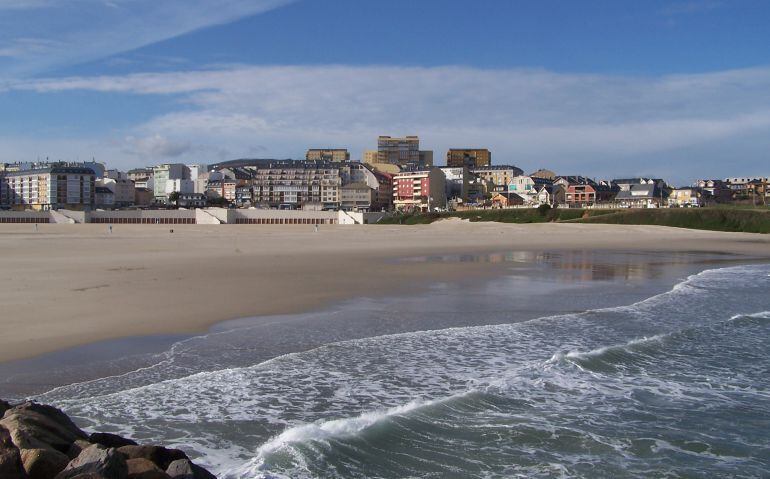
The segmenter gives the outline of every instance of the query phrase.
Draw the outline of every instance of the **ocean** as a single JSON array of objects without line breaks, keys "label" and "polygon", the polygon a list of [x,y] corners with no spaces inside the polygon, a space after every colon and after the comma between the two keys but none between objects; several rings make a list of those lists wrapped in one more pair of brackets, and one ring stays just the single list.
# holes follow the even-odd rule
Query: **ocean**
[{"label": "ocean", "polygon": [[482,261],[511,263],[506,275],[486,281],[432,285],[414,296],[357,298],[321,312],[235,321],[220,326],[205,335],[171,340],[162,350],[104,359],[99,370],[83,380],[34,393],[34,399],[60,406],[83,426],[183,448],[222,478],[409,477],[461,478],[532,477],[768,477],[770,463],[770,265],[720,255],[556,252],[410,258],[403,261]]}]

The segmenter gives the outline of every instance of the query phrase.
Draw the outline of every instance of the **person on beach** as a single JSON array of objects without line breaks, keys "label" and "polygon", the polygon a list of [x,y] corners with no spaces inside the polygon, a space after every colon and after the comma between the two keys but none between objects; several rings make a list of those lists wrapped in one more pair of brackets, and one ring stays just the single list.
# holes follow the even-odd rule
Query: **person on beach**
[{"label": "person on beach", "polygon": [[108,230],[109,234],[112,234],[113,230],[112,224],[109,224],[108,226]]}]

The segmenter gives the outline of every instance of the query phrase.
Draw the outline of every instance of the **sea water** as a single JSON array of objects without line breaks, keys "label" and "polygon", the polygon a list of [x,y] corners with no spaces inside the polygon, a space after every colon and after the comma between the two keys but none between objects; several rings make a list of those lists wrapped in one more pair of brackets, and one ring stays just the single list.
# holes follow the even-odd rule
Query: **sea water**
[{"label": "sea water", "polygon": [[[332,312],[298,348],[296,335],[280,356],[282,336],[272,328],[243,326],[176,343],[159,361],[131,372],[57,388],[36,398],[59,405],[85,425],[184,448],[225,478],[321,477],[763,477],[770,472],[770,265],[755,264],[708,268],[642,300],[603,307],[593,302],[622,303],[624,292],[599,282],[567,292],[575,311],[537,315],[507,323],[504,317],[519,306],[537,313],[537,306],[507,290],[513,283],[501,282],[469,296],[470,308],[451,303],[396,309],[405,319],[433,311],[431,326],[440,326],[451,315],[472,315],[492,324],[379,334],[373,325],[399,321],[398,314],[365,308],[353,309],[375,334],[350,340],[334,328]],[[638,290],[632,274],[621,283]],[[533,294],[548,312],[547,296]]]}]

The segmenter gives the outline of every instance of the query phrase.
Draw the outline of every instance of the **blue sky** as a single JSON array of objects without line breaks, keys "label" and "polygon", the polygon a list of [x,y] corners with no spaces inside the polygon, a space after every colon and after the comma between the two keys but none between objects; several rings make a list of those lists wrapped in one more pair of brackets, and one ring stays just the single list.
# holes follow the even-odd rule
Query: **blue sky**
[{"label": "blue sky", "polygon": [[529,171],[545,166],[562,173],[603,177],[656,174],[684,184],[696,178],[770,174],[770,3],[764,0],[531,0],[216,0],[0,0],[0,161],[92,158],[122,168],[172,161],[209,163],[235,157],[301,157],[307,147],[349,147],[354,158],[375,145],[377,134],[420,134],[424,148],[434,150],[438,160],[449,147],[474,146],[491,148],[494,163],[513,163]]}]

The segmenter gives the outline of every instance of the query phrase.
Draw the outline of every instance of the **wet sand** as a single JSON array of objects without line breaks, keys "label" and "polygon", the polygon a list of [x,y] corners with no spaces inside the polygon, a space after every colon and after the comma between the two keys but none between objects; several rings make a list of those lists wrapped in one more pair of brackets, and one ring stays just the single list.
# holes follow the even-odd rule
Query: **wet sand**
[{"label": "wet sand", "polygon": [[173,234],[164,226],[118,225],[110,235],[104,225],[41,225],[36,233],[31,225],[0,225],[0,245],[3,251],[0,297],[4,311],[0,318],[0,362],[21,359],[99,341],[136,336],[196,333],[222,321],[245,317],[297,313],[321,308],[331,303],[363,295],[374,296],[419,291],[438,281],[491,277],[502,269],[502,263],[450,261],[397,261],[405,257],[558,249],[727,253],[770,258],[770,236],[700,231],[644,226],[546,224],[518,225],[449,221],[423,226],[325,226],[316,233],[310,226],[174,226]]}]

